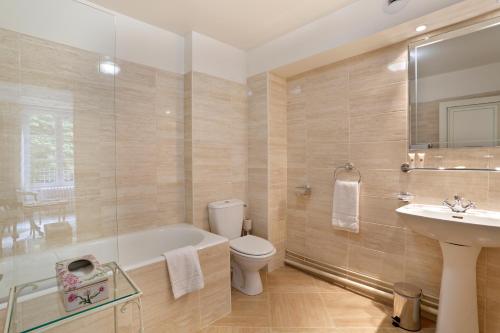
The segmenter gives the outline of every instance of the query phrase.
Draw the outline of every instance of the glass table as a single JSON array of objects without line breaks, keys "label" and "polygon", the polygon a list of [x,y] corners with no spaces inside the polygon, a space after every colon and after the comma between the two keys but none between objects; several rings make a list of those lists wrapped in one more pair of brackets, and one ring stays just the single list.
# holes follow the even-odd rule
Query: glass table
[{"label": "glass table", "polygon": [[141,301],[142,292],[116,262],[111,262],[103,265],[108,276],[110,294],[107,299],[70,312],[65,310],[61,294],[58,290],[56,276],[15,286],[11,288],[7,310],[4,333],[40,332],[109,308],[114,308],[114,322],[115,332],[117,328],[117,309],[124,313],[128,305],[133,304],[139,309],[139,316],[140,332],[143,332],[142,306]]}]

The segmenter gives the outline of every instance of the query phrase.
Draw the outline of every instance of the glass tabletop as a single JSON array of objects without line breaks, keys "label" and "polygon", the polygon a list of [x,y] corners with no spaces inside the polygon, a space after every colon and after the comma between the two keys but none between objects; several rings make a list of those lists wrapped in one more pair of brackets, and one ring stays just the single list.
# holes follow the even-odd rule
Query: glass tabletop
[{"label": "glass tabletop", "polygon": [[106,272],[109,293],[108,298],[98,302],[80,308],[73,311],[67,312],[64,306],[63,297],[63,293],[58,289],[56,277],[41,280],[15,286],[11,290],[9,301],[7,322],[5,328],[5,333],[14,333],[33,332],[39,329],[55,326],[64,322],[82,317],[91,313],[121,304],[133,299],[140,297],[142,293],[125,272],[114,261],[103,265]]}]

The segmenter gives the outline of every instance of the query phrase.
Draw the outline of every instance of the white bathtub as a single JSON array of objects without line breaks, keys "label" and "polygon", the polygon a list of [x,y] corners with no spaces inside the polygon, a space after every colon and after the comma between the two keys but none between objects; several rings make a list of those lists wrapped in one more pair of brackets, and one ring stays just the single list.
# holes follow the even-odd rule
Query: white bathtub
[{"label": "white bathtub", "polygon": [[46,251],[6,258],[0,262],[0,273],[4,275],[0,283],[0,298],[3,303],[6,299],[11,285],[30,282],[54,276],[55,272],[55,263],[61,260],[86,254],[94,254],[100,262],[118,261],[124,270],[132,270],[164,260],[162,254],[170,250],[189,245],[195,246],[199,250],[226,242],[226,238],[211,233],[198,228],[190,224],[176,224],[154,229],[122,235],[115,237],[105,238],[92,241],[79,243],[51,249]]},{"label": "white bathtub", "polygon": [[199,250],[226,242],[226,238],[195,227],[190,224],[177,224],[157,229],[123,235],[118,237],[119,264],[126,270],[131,270],[157,262],[164,260],[162,254],[170,250],[190,245],[194,246]]}]

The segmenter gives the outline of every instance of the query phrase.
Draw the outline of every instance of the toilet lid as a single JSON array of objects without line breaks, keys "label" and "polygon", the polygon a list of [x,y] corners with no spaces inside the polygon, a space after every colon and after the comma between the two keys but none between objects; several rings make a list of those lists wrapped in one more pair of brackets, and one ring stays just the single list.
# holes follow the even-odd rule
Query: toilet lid
[{"label": "toilet lid", "polygon": [[234,250],[241,253],[249,255],[258,256],[266,255],[274,251],[274,246],[268,241],[262,238],[251,235],[241,237],[237,238],[230,241],[230,247]]}]

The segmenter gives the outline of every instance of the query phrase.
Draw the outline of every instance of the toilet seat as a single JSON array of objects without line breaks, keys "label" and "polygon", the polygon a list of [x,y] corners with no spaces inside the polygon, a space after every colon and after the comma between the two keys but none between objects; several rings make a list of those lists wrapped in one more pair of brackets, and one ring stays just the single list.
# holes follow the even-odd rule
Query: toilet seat
[{"label": "toilet seat", "polygon": [[250,235],[248,236],[240,237],[230,240],[231,264],[231,283],[232,287],[247,295],[257,295],[264,291],[260,274],[260,270],[270,263],[277,251],[273,244],[262,238]]},{"label": "toilet seat", "polygon": [[249,257],[266,257],[274,254],[276,250],[272,244],[267,240],[256,236],[250,235],[245,236],[230,240],[229,244],[232,251],[241,255]]}]

